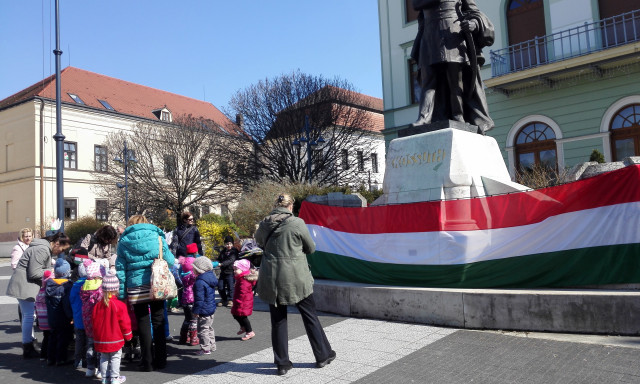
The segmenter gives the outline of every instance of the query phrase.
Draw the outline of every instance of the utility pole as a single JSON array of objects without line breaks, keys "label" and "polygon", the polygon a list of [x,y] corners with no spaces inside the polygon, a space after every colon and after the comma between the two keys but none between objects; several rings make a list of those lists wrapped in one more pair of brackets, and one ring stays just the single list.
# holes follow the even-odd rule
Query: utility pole
[{"label": "utility pole", "polygon": [[61,105],[61,76],[60,71],[62,51],[60,49],[59,0],[55,0],[55,26],[56,46],[53,52],[55,54],[56,78],[56,133],[53,137],[56,142],[56,181],[57,203],[57,218],[61,221],[60,232],[64,231],[64,180],[63,176],[64,160],[64,141],[65,137],[62,132]]}]

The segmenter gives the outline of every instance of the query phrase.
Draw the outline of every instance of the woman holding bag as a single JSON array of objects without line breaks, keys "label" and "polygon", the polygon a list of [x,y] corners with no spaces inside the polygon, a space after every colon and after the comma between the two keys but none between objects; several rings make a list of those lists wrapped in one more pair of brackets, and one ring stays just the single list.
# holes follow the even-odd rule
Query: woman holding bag
[{"label": "woman holding bag", "polygon": [[[164,332],[165,323],[164,312],[164,300],[151,300],[151,273],[154,260],[162,253],[162,257],[167,263],[169,268],[174,264],[175,258],[169,249],[165,240],[163,231],[154,225],[149,223],[143,215],[134,215],[128,220],[127,227],[121,236],[117,249],[116,270],[120,284],[119,299],[127,298],[132,303],[139,330],[142,359],[140,366],[141,371],[147,371],[162,369],[166,366],[167,353]],[[153,326],[153,339],[151,332]]]}]

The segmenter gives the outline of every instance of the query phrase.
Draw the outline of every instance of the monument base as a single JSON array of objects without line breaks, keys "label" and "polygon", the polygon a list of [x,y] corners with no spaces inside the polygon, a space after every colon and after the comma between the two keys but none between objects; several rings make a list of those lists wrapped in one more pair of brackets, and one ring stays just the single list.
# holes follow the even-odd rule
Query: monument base
[{"label": "monument base", "polygon": [[[531,189],[512,182],[497,143],[494,138],[451,127],[395,139],[391,141],[387,154],[385,175],[383,185],[383,196],[372,205],[406,203],[478,197],[519,191]],[[445,123],[461,124],[456,122],[437,122],[438,127]]]}]

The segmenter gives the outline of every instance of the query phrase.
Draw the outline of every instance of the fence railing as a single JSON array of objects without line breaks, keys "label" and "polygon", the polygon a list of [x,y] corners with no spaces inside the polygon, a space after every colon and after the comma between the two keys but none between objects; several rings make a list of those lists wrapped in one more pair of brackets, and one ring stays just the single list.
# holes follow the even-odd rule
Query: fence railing
[{"label": "fence railing", "polygon": [[490,52],[492,71],[492,78],[519,71],[592,53],[619,46],[640,40],[640,9],[630,12],[589,23],[549,35],[539,37],[504,48]]}]

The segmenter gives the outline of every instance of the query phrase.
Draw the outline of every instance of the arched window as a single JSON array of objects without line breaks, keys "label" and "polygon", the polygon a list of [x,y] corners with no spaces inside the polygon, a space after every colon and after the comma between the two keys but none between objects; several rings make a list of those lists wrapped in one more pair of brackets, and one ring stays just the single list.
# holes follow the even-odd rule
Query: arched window
[{"label": "arched window", "polygon": [[536,166],[542,166],[553,169],[557,169],[557,154],[555,141],[556,137],[554,130],[547,124],[540,122],[531,122],[523,127],[518,133],[516,137],[515,149],[516,153],[516,169],[521,172],[533,169]]},{"label": "arched window", "polygon": [[542,37],[546,34],[543,1],[541,0],[512,0],[508,3],[507,10],[507,25],[511,58],[510,63],[513,69],[523,69],[531,67],[537,64],[546,62],[547,57],[546,53],[546,49],[542,39],[535,39]]},{"label": "arched window", "polygon": [[624,107],[616,113],[612,119],[610,124],[612,157],[613,161],[620,161],[626,157],[640,155],[640,104],[632,104]]}]

